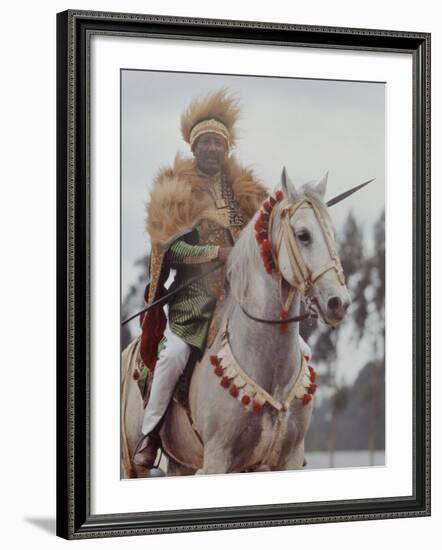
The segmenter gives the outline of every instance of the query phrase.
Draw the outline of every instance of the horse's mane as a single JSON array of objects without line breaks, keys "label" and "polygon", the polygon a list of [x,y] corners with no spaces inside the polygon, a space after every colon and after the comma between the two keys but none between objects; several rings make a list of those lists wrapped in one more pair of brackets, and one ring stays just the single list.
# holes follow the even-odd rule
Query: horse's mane
[{"label": "horse's mane", "polygon": [[[259,210],[243,229],[229,256],[226,267],[226,277],[229,284],[230,290],[236,300],[244,304],[247,300],[247,287],[249,282],[250,274],[262,268],[262,261],[259,248],[256,241],[254,227],[256,219],[259,214]],[[314,182],[308,182],[287,199],[292,203],[305,199],[309,199],[318,209],[321,215],[332,233],[334,233],[332,222],[326,204],[320,195],[315,191]],[[280,218],[280,203],[276,203],[274,207],[274,226],[278,225]],[[277,285],[274,285],[275,293],[277,293]]]}]

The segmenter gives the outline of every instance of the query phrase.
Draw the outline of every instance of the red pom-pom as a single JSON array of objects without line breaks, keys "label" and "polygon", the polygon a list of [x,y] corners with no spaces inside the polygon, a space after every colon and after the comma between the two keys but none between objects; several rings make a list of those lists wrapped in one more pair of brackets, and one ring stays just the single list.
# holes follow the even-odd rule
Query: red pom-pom
[{"label": "red pom-pom", "polygon": [[268,221],[269,219],[269,212],[265,211],[266,210],[261,210],[260,212],[260,216],[263,221]]},{"label": "red pom-pom", "polygon": [[303,404],[306,405],[311,401],[312,397],[310,394],[306,393],[305,395],[304,393],[303,400]]},{"label": "red pom-pom", "polygon": [[260,232],[264,230],[267,230],[268,226],[268,221],[267,219],[263,219],[260,215],[256,221],[254,227],[257,232]]},{"label": "red pom-pom", "polygon": [[226,376],[224,376],[221,380],[221,386],[223,386],[225,388],[229,387],[230,383],[230,379]]},{"label": "red pom-pom", "polygon": [[218,376],[221,377],[223,373],[223,369],[220,365],[216,365],[214,369],[214,373]]},{"label": "red pom-pom", "polygon": [[284,194],[281,190],[277,191],[275,197],[276,195],[276,200],[279,201],[283,200],[284,196]]},{"label": "red pom-pom", "polygon": [[216,366],[219,362],[218,357],[215,355],[211,355],[210,357],[210,361],[212,365]]},{"label": "red pom-pom", "polygon": [[133,375],[132,375],[134,380],[138,380],[140,375],[140,373],[138,369],[136,369],[133,371]]},{"label": "red pom-pom", "polygon": [[315,370],[312,366],[308,366],[308,367],[310,374],[310,379],[313,384],[316,380],[316,374]]},{"label": "red pom-pom", "polygon": [[264,239],[265,237],[261,234],[256,234],[256,239],[259,245],[260,244],[264,241]]},{"label": "red pom-pom", "polygon": [[236,386],[237,385],[232,385],[229,390],[229,392],[231,396],[236,398],[238,395],[238,390]]},{"label": "red pom-pom", "polygon": [[[284,320],[288,319],[288,310],[287,310],[283,308],[280,313],[280,320]],[[288,331],[288,324],[280,324],[280,332],[283,333],[287,333]]]},{"label": "red pom-pom", "polygon": [[267,253],[271,251],[272,246],[270,241],[267,239],[266,238],[263,242],[261,247],[262,251],[263,252],[267,254]]},{"label": "red pom-pom", "polygon": [[270,211],[271,209],[271,205],[269,200],[265,200],[267,201],[264,201],[263,206],[262,204],[263,208],[267,211]]},{"label": "red pom-pom", "polygon": [[262,413],[261,412],[263,408],[263,406],[262,404],[258,402],[254,402],[253,407],[253,412],[256,414]]},{"label": "red pom-pom", "polygon": [[[309,361],[310,357],[309,355],[305,354],[303,354],[304,359],[307,361]],[[312,367],[309,367],[310,370]]]},{"label": "red pom-pom", "polygon": [[250,402],[251,400],[249,395],[245,394],[242,398],[241,401],[243,405],[247,406]]},{"label": "red pom-pom", "polygon": [[316,392],[317,386],[317,384],[313,383],[311,383],[308,389],[308,393],[312,395]]}]

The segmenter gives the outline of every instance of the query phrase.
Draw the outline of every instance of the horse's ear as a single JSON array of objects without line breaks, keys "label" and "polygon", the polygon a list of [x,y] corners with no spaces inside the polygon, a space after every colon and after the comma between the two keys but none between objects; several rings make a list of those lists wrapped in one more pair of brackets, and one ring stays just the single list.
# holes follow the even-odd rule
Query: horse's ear
[{"label": "horse's ear", "polygon": [[284,166],[282,171],[281,178],[281,183],[284,194],[287,198],[295,199],[297,192],[296,194],[296,189],[295,187],[289,178],[287,174],[287,172],[285,166]]},{"label": "horse's ear", "polygon": [[323,177],[316,185],[314,189],[317,194],[323,199],[324,199],[326,191],[327,186],[328,174],[328,170],[325,175]]}]

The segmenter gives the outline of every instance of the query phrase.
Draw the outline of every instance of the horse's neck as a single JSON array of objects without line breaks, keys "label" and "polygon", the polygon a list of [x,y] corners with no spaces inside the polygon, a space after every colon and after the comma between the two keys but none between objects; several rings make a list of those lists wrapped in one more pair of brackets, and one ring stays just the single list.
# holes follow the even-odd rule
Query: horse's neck
[{"label": "horse's neck", "polygon": [[[267,324],[254,321],[248,318],[241,309],[237,302],[233,307],[229,316],[228,329],[232,352],[243,369],[262,387],[277,398],[282,396],[285,390],[296,377],[301,365],[299,338],[299,326],[298,322],[288,323],[288,332],[282,333],[279,324]],[[276,281],[264,272],[253,273],[249,286],[248,300],[244,304],[245,309],[252,315],[266,319],[279,319],[281,304],[278,294]],[[300,307],[300,297],[296,295],[289,312],[289,317],[299,315]]]}]

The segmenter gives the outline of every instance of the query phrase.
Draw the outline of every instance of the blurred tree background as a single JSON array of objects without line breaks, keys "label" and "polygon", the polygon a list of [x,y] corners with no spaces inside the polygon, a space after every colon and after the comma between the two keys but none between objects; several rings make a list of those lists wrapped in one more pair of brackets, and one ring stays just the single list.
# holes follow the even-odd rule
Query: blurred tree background
[{"label": "blurred tree background", "polygon": [[[306,451],[329,451],[329,465],[333,467],[335,452],[339,450],[368,450],[370,454],[370,463],[374,465],[374,452],[385,449],[385,214],[384,210],[373,226],[367,230],[370,234],[368,240],[352,213],[348,215],[338,242],[339,251],[352,301],[345,321],[333,329],[316,322],[311,326],[301,326],[301,333],[312,348],[314,366],[317,368],[318,394],[310,428],[306,438]],[[359,370],[356,378],[352,384],[345,383],[345,377],[338,377],[338,366],[349,345],[366,348],[367,361]],[[365,243],[371,240],[372,244],[370,254]]]},{"label": "blurred tree background", "polygon": [[[306,438],[306,452],[325,451],[329,454],[328,466],[333,466],[335,462],[335,453],[340,450],[353,451],[368,450],[370,454],[370,463],[374,465],[374,453],[385,449],[385,212],[383,212],[372,227],[362,228],[350,211],[337,242],[349,292],[353,300],[345,320],[333,329],[315,321],[311,324],[301,323],[301,334],[311,347],[313,355],[312,362],[317,372],[318,385],[311,425]],[[123,299],[122,308],[122,319],[126,318],[144,307],[144,291],[150,256],[146,255],[135,263],[139,273],[138,279]],[[365,350],[366,364],[359,364],[357,374],[350,383],[339,367],[353,350],[361,347]],[[135,320],[122,328],[122,350],[138,334],[139,324]]]}]

